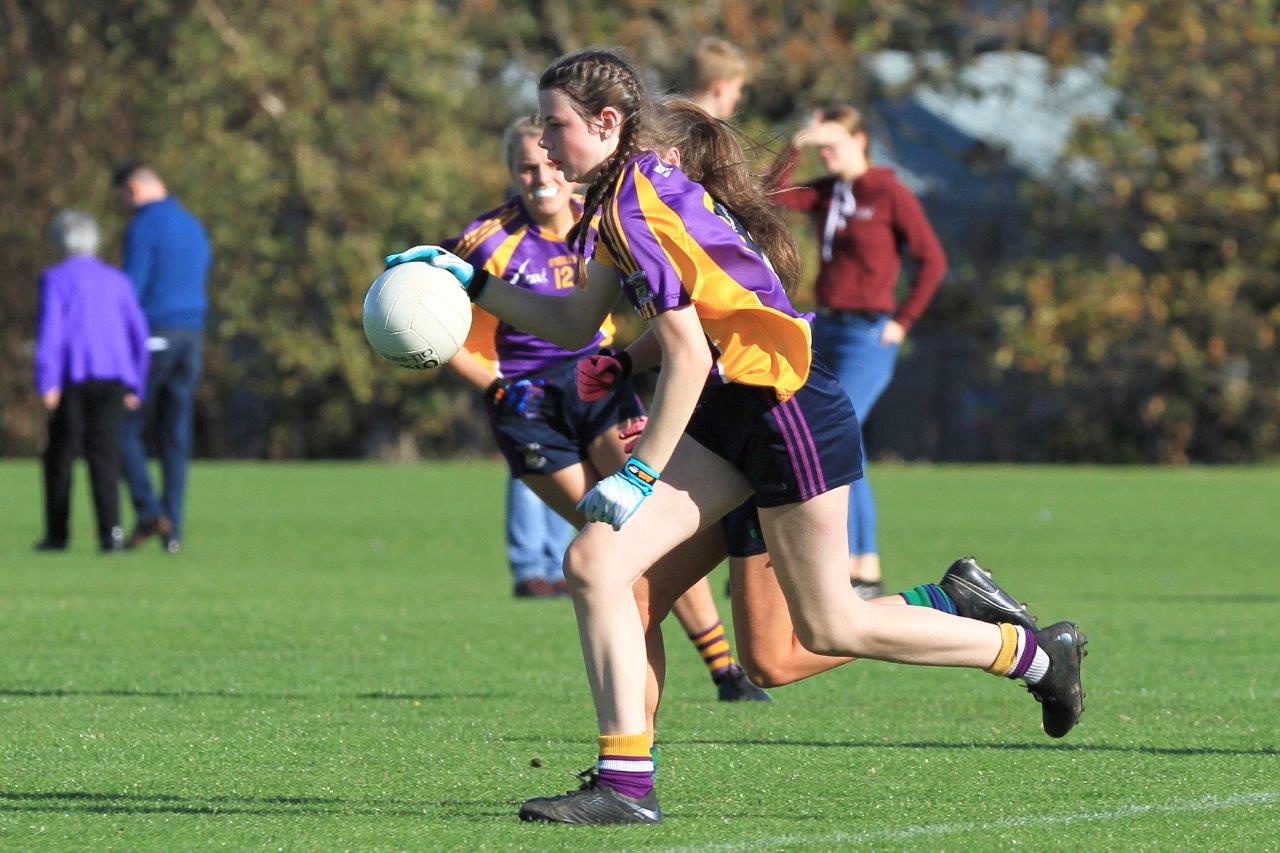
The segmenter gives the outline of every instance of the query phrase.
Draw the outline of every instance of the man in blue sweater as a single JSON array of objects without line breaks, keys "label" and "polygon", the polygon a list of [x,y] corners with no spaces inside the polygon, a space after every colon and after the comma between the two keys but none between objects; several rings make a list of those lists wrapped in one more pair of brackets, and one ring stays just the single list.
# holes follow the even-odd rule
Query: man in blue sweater
[{"label": "man in blue sweater", "polygon": [[[207,235],[201,223],[170,194],[154,170],[135,162],[117,169],[112,182],[120,201],[134,211],[124,237],[123,268],[134,287],[152,333],[147,345],[151,352],[144,409],[129,413],[124,424],[122,450],[123,469],[136,512],[136,526],[128,542],[131,548],[158,534],[165,550],[176,554],[181,548],[187,461],[191,450],[195,392],[202,365],[202,334],[207,307],[206,282],[211,256]],[[150,412],[156,415],[159,453],[163,478],[163,493],[158,501],[148,474],[142,436],[144,425]]]}]

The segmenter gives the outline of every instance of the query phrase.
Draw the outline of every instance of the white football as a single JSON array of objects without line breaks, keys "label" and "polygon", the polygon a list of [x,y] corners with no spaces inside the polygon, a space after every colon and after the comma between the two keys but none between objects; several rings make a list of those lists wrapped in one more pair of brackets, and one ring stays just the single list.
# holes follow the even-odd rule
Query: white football
[{"label": "white football", "polygon": [[472,308],[465,291],[449,272],[422,262],[406,262],[387,269],[372,284],[363,304],[363,323],[366,336],[373,349],[383,357],[403,367],[420,370],[437,367],[452,358],[464,343],[469,333],[472,319]]}]

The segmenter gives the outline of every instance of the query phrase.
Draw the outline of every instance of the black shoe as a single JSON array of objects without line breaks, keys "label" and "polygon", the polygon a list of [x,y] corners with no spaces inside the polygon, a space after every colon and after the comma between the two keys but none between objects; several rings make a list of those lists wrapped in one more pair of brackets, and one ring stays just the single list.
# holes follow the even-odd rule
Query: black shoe
[{"label": "black shoe", "polygon": [[558,796],[533,798],[523,802],[518,817],[523,821],[534,821],[589,825],[639,823],[655,824],[660,822],[662,817],[655,790],[651,790],[644,798],[634,799],[600,784],[594,768],[577,775],[583,781],[579,789]]},{"label": "black shoe", "polygon": [[751,681],[741,667],[735,664],[727,674],[715,679],[718,690],[718,699],[723,702],[746,701],[768,702],[772,699],[766,692]]},{"label": "black shoe", "polygon": [[1077,723],[1083,711],[1084,693],[1081,680],[1081,664],[1088,640],[1073,622],[1060,622],[1035,631],[1036,641],[1049,657],[1050,665],[1047,673],[1039,683],[1026,686],[1036,700],[1042,704],[1042,722],[1044,730],[1050,737],[1060,738],[1066,735]]},{"label": "black shoe", "polygon": [[127,549],[134,549],[153,536],[158,535],[166,539],[171,535],[173,528],[171,521],[166,516],[159,516],[155,518],[137,521],[134,529],[126,543]]},{"label": "black shoe", "polygon": [[989,572],[979,566],[973,557],[966,557],[955,561],[948,569],[939,583],[940,588],[948,595],[956,606],[957,615],[989,623],[1011,623],[1033,631],[1037,629],[1037,623],[1026,607],[997,584]]},{"label": "black shoe", "polygon": [[38,552],[57,552],[66,551],[68,546],[67,540],[63,539],[55,539],[50,537],[46,537],[34,545],[34,550]]},{"label": "black shoe", "polygon": [[859,579],[852,579],[851,585],[856,594],[862,599],[869,601],[884,596],[884,588],[881,581],[867,581]]},{"label": "black shoe", "polygon": [[125,551],[125,538],[122,528],[117,526],[110,529],[107,535],[100,537],[99,550],[103,553],[117,553]]}]

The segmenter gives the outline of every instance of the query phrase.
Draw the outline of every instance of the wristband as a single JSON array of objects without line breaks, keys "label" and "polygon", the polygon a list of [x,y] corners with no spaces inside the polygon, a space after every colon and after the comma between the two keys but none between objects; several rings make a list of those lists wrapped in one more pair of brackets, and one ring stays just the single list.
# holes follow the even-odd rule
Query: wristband
[{"label": "wristband", "polygon": [[505,396],[507,384],[505,379],[500,377],[494,379],[486,389],[483,394],[484,398],[489,401],[495,403],[499,401]]},{"label": "wristband", "polygon": [[612,352],[612,357],[618,362],[621,368],[621,372],[617,379],[619,384],[625,381],[632,375],[633,367],[632,359],[627,350],[623,349]]},{"label": "wristband", "polygon": [[482,267],[477,266],[473,275],[470,281],[466,286],[465,290],[470,301],[474,302],[479,299],[484,290],[487,286],[491,277],[490,273]]},{"label": "wristband", "polygon": [[660,478],[660,473],[635,456],[631,456],[624,465],[620,473],[629,482],[640,490],[644,496],[652,495],[654,485]]}]

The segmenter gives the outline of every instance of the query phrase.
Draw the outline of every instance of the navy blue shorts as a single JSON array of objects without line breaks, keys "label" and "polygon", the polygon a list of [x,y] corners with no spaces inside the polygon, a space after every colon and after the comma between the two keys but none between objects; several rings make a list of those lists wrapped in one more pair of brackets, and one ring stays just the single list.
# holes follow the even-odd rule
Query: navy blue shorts
[{"label": "navy blue shorts", "polygon": [[767,551],[761,528],[757,509],[754,499],[749,499],[724,517],[722,521],[728,556],[732,558],[743,558],[761,554]]},{"label": "navy blue shorts", "polygon": [[486,407],[495,439],[515,478],[530,474],[546,475],[586,460],[588,444],[606,431],[625,421],[645,415],[645,409],[629,382],[622,384],[606,397],[595,402],[583,402],[577,394],[575,377],[576,359],[568,359],[547,369],[523,374],[510,381],[527,380],[535,386],[531,393],[524,393],[517,409],[515,393],[498,401],[486,400]]},{"label": "navy blue shorts", "polygon": [[686,431],[688,435],[744,473],[754,490],[756,504],[761,507],[781,506],[806,500],[863,477],[863,451],[858,421],[848,397],[830,370],[815,355],[808,382],[788,400],[780,404],[773,389],[733,383],[706,386]]}]

